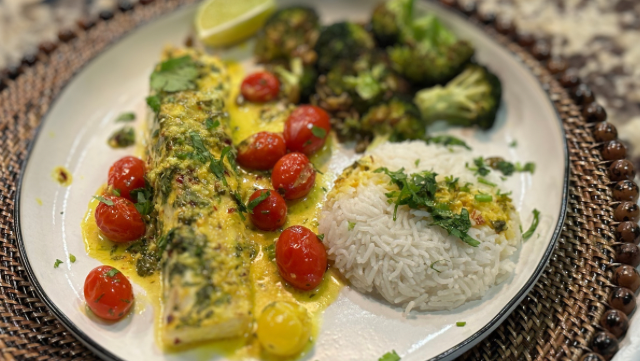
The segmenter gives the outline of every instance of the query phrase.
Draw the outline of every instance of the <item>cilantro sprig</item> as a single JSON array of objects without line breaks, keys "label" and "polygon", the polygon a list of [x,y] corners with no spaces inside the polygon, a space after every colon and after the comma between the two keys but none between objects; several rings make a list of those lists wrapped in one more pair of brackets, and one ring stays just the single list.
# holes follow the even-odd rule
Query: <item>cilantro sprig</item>
[{"label": "cilantro sprig", "polygon": [[378,359],[378,361],[400,361],[401,359],[399,355],[397,354],[395,350],[390,351],[392,352],[388,352]]},{"label": "cilantro sprig", "polygon": [[258,197],[253,200],[250,201],[247,205],[247,209],[248,213],[253,214],[253,209],[265,200],[271,195],[271,193],[268,189],[268,191],[261,193]]},{"label": "cilantro sprig", "polygon": [[527,231],[522,234],[523,239],[526,240],[530,238],[533,234],[537,228],[539,223],[539,218],[540,212],[536,209],[534,209],[532,213],[533,213],[533,220],[531,225],[528,229]]},{"label": "cilantro sprig", "polygon": [[456,137],[448,135],[438,135],[440,136],[429,137],[425,140],[427,144],[431,144],[431,143],[444,145],[447,146],[451,145],[452,146],[460,146],[466,149],[471,150],[471,148],[462,140]]},{"label": "cilantro sprig", "polygon": [[175,92],[196,89],[195,81],[198,76],[198,72],[197,63],[188,55],[169,59],[161,63],[157,69],[151,74],[150,81],[151,89],[158,92],[162,91],[167,92]]}]

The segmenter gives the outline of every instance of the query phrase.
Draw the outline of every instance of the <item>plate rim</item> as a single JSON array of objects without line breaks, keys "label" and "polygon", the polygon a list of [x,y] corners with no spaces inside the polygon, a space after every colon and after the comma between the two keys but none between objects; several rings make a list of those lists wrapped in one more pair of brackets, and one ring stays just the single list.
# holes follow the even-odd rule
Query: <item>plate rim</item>
[{"label": "plate rim", "polygon": [[[564,173],[562,189],[562,197],[557,222],[555,226],[549,243],[540,261],[525,284],[494,317],[490,320],[480,329],[464,340],[426,361],[439,361],[449,357],[458,356],[484,339],[504,321],[522,301],[534,286],[542,275],[557,245],[566,217],[568,202],[570,171],[570,164],[568,144],[562,118],[556,106],[540,80],[535,74],[532,68],[524,62],[509,48],[490,35],[482,25],[470,20],[466,17],[433,1],[425,0],[423,2],[436,7],[450,16],[459,18],[467,24],[481,31],[523,66],[524,70],[532,76],[543,91],[553,110],[562,138],[562,146],[564,158]],[[20,162],[21,167],[16,184],[16,193],[13,213],[16,242],[23,265],[35,292],[40,298],[49,310],[74,337],[102,359],[117,361],[125,361],[97,342],[85,333],[54,304],[38,280],[28,258],[22,233],[20,212],[24,175],[34,147],[40,138],[43,126],[48,119],[50,113],[73,80],[91,63],[95,61],[100,55],[121,41],[131,36],[138,30],[189,6],[198,6],[198,4],[184,4],[170,12],[145,22],[141,24],[108,45],[83,65],[71,76],[51,102],[46,112],[41,116],[41,120],[27,148],[25,158]]]}]

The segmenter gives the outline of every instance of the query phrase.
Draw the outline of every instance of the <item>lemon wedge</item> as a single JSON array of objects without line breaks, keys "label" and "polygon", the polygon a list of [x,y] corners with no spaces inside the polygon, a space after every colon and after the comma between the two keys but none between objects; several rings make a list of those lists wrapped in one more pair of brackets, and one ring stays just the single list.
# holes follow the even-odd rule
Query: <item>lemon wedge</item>
[{"label": "lemon wedge", "polygon": [[275,0],[207,0],[202,3],[198,9],[195,21],[195,26],[198,36],[205,44],[215,47],[225,47],[236,43],[254,34],[262,27],[269,16],[275,8]]}]

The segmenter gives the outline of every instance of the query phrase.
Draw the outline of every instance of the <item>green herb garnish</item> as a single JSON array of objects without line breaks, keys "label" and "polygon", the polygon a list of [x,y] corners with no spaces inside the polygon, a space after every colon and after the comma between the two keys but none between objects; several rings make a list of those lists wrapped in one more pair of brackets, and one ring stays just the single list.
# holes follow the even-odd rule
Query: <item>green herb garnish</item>
[{"label": "green herb garnish", "polygon": [[135,120],[136,117],[134,113],[132,112],[128,112],[120,114],[116,120],[116,122],[129,122]]},{"label": "green herb garnish", "polygon": [[64,262],[58,259],[57,258],[54,264],[54,268],[58,268],[60,264],[64,263]]},{"label": "green herb garnish", "polygon": [[115,188],[111,190],[111,193],[116,196],[119,197],[121,196],[120,190]]},{"label": "green herb garnish", "polygon": [[169,59],[161,63],[157,69],[151,74],[150,81],[151,90],[157,91],[174,92],[195,89],[196,87],[195,81],[198,76],[198,72],[197,65],[190,56],[186,55],[181,57]]},{"label": "green herb garnish", "polygon": [[131,191],[130,194],[131,198],[136,201],[135,206],[141,215],[148,215],[152,212],[153,208],[153,204],[152,199],[153,195],[153,191],[148,185],[143,188],[138,188]]},{"label": "green herb garnish", "polygon": [[120,271],[114,268],[110,269],[106,274],[106,276],[107,276],[111,278],[115,276],[116,274],[120,273]]},{"label": "green herb garnish", "polygon": [[320,241],[323,241],[325,236],[323,235],[325,234],[318,234],[317,236]]},{"label": "green herb garnish", "polygon": [[526,240],[530,238],[532,236],[536,229],[539,223],[539,218],[540,212],[536,209],[534,209],[532,213],[533,213],[533,220],[531,225],[528,230],[524,233],[522,235],[523,239]]},{"label": "green herb garnish", "polygon": [[397,354],[395,350],[390,351],[392,352],[388,352],[378,359],[378,361],[400,361],[401,359],[399,355]]},{"label": "green herb garnish", "polygon": [[[238,207],[237,209],[240,217],[244,222],[245,218],[244,213],[248,211],[246,206],[242,200],[241,196],[236,192],[231,192]],[[224,157],[224,156],[225,155],[221,156]]]},{"label": "green herb garnish", "polygon": [[349,231],[353,230],[356,224],[355,222],[348,221],[348,231]]},{"label": "green herb garnish", "polygon": [[515,166],[516,170],[519,172],[529,172],[533,174],[535,171],[535,164],[531,162],[528,162],[523,165],[521,165],[518,161]]},{"label": "green herb garnish", "polygon": [[75,263],[76,259],[76,258],[73,254],[69,254],[69,260],[71,263]]},{"label": "green herb garnish", "polygon": [[219,125],[220,127],[220,121],[216,119],[214,122],[211,118],[207,118],[205,121],[205,125],[208,130],[211,130],[217,128]]},{"label": "green herb garnish", "polygon": [[509,147],[513,148],[517,147],[517,142],[518,141],[514,140],[510,143],[509,142]]},{"label": "green herb garnish", "polygon": [[102,203],[106,204],[108,206],[112,206],[114,205],[113,201],[102,196],[93,196],[93,198],[101,202]]},{"label": "green herb garnish", "polygon": [[222,181],[225,186],[228,186],[225,176],[224,159],[226,155],[228,160],[231,164],[231,157],[227,155],[231,152],[231,147],[227,146],[222,150],[221,155],[219,159],[212,158],[209,166],[210,170],[216,177]]},{"label": "green herb garnish", "polygon": [[325,129],[314,125],[313,127],[312,125],[311,131],[314,136],[318,138],[323,139],[326,137],[327,133],[327,132]]},{"label": "green herb garnish", "polygon": [[126,126],[114,132],[109,138],[107,144],[113,148],[122,148],[130,146],[135,144],[135,129],[129,126]]},{"label": "green herb garnish", "polygon": [[203,163],[204,163],[211,159],[211,154],[205,146],[201,137],[196,131],[190,131],[189,134],[193,148],[194,148],[193,158]]},{"label": "green herb garnish", "polygon": [[271,195],[271,191],[267,191],[262,193],[256,198],[248,203],[247,206],[248,213],[253,214],[253,209],[266,199]]},{"label": "green herb garnish", "polygon": [[473,160],[475,167],[471,167],[467,164],[465,165],[467,169],[468,169],[475,172],[474,175],[479,175],[484,177],[490,173],[490,170],[486,165],[483,158],[482,157],[478,157]]},{"label": "green herb garnish", "polygon": [[418,167],[420,162],[420,159],[416,159],[416,161],[414,163],[416,167]]},{"label": "green herb garnish", "polygon": [[478,177],[477,179],[479,183],[487,185],[491,187],[495,187],[498,185],[494,183],[493,183],[482,177]]},{"label": "green herb garnish", "polygon": [[469,150],[471,150],[471,148],[462,140],[453,136],[447,135],[438,135],[440,136],[430,137],[425,140],[428,144],[432,143],[437,144],[441,144],[447,146],[451,145],[452,146],[461,146]]},{"label": "green herb garnish", "polygon": [[275,244],[272,244],[264,248],[265,253],[270,261],[275,259]]},{"label": "green herb garnish", "polygon": [[161,101],[159,96],[157,95],[147,96],[146,101],[147,105],[156,113],[159,113],[161,106]]},{"label": "green herb garnish", "polygon": [[476,194],[474,197],[475,200],[479,202],[491,202],[493,199],[492,195],[488,194],[480,193],[481,194]]},{"label": "green herb garnish", "polygon": [[466,324],[466,322],[456,322],[456,326],[459,327],[464,327]]},{"label": "green herb garnish", "polygon": [[440,260],[438,260],[431,263],[430,268],[437,272],[437,273],[441,273],[441,271],[437,270],[434,266],[439,262],[449,262],[448,260],[442,259]]}]

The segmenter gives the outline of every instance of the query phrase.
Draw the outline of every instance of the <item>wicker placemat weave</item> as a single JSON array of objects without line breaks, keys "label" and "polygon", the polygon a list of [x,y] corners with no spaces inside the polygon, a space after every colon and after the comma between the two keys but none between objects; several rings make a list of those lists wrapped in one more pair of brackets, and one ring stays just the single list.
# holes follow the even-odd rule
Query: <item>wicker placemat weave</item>
[{"label": "wicker placemat weave", "polygon": [[[498,329],[461,358],[472,360],[577,360],[590,351],[594,335],[603,329],[599,325],[602,314],[610,308],[607,301],[612,289],[611,265],[615,266],[613,205],[608,168],[611,162],[602,160],[599,147],[592,135],[593,124],[586,123],[578,106],[550,72],[546,56],[530,52],[513,41],[515,30],[485,18],[484,25],[489,34],[519,57],[533,72],[548,93],[562,119],[568,142],[571,171],[568,214],[558,245],[546,270],[531,292]],[[70,360],[90,360],[96,358],[57,321],[38,298],[25,273],[16,244],[13,215],[17,179],[30,144],[43,116],[63,87],[82,66],[119,38],[136,27],[195,0],[143,0],[134,6],[122,6],[113,13],[103,13],[96,23],[84,22],[76,30],[60,32],[60,43],[42,47],[36,64],[24,64],[20,75],[12,75],[0,89],[0,359]],[[481,24],[474,9],[462,8],[462,12]],[[443,1],[452,7],[456,1]]]}]

